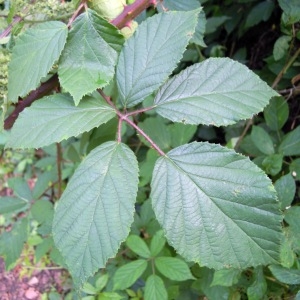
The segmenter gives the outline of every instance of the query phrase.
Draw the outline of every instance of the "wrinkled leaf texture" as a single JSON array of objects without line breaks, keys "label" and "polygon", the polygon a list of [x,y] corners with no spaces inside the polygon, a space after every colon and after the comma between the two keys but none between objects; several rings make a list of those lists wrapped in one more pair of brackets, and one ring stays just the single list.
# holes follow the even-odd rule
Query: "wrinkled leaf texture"
[{"label": "wrinkled leaf texture", "polygon": [[79,287],[100,268],[104,268],[108,259],[115,256],[121,243],[126,239],[133,221],[134,205],[136,199],[138,184],[138,165],[134,154],[126,144],[114,142],[106,142],[93,150],[80,165],[71,179],[56,208],[53,223],[53,235],[55,243],[64,258],[69,270],[73,277],[76,286]]},{"label": "wrinkled leaf texture", "polygon": [[219,145],[195,142],[174,149],[158,159],[153,173],[151,198],[156,216],[164,230],[169,243],[187,260],[198,262],[202,266],[218,269],[229,267],[242,268],[275,262],[278,258],[281,235],[281,217],[274,187],[265,174],[253,163],[247,158]]}]

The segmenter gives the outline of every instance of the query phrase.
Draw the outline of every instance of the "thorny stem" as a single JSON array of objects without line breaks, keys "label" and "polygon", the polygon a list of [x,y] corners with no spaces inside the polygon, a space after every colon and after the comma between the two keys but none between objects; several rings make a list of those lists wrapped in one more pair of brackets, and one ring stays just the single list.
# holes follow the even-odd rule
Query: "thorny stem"
[{"label": "thorny stem", "polygon": [[119,111],[115,105],[108,96],[104,94],[104,92],[100,89],[98,89],[98,91],[103,98],[110,106],[114,108],[119,118],[118,133],[118,139],[117,137],[118,142],[121,142],[121,124],[123,121],[127,123],[131,126],[149,142],[152,148],[153,147],[161,156],[165,156],[165,154],[151,138],[138,126],[129,118],[131,116],[152,109],[152,107],[150,108],[141,109],[139,110],[124,114]]}]

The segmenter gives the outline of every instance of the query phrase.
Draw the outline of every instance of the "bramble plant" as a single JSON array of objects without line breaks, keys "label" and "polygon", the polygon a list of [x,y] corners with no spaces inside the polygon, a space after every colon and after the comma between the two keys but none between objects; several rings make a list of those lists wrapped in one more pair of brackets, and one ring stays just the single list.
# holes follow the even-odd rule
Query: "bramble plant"
[{"label": "bramble plant", "polygon": [[[172,274],[166,266],[174,264],[181,270],[174,280],[194,279],[185,263],[177,258],[156,257],[167,241],[185,261],[217,270],[240,272],[246,268],[272,264],[276,273],[282,239],[282,217],[275,189],[266,174],[247,157],[220,145],[207,142],[190,142],[197,125],[227,126],[252,117],[262,111],[277,93],[244,65],[228,58],[210,58],[187,67],[179,72],[174,72],[190,41],[203,45],[203,25],[206,19],[199,5],[185,11],[166,11],[173,4],[137,0],[120,14],[120,5],[117,13],[107,15],[100,9],[102,1],[81,2],[67,25],[60,21],[48,21],[29,28],[16,39],[8,69],[8,102],[16,103],[35,89],[40,90],[42,97],[8,121],[6,128],[13,124],[6,148],[40,148],[78,136],[107,123],[116,122],[115,138],[95,146],[82,161],[69,181],[55,209],[52,230],[54,242],[73,278],[76,288],[80,289],[97,270],[105,267],[108,260],[116,255],[121,243],[127,239],[127,246],[141,257],[116,271],[114,290],[130,287],[146,269],[148,260],[165,276],[172,279]],[[142,239],[135,235],[128,236],[134,219],[135,205],[139,187],[143,187],[136,155],[123,135],[128,128],[134,131],[143,143],[153,150],[152,159],[156,160],[151,181],[150,198],[155,215],[162,229],[152,238],[150,251]],[[150,5],[158,5],[159,13],[145,19],[127,40],[118,30],[131,23],[131,9],[138,13]],[[146,280],[145,299],[159,299],[152,296],[155,290],[162,291],[161,299],[167,299],[162,280],[154,273]],[[172,127],[170,141],[166,141],[160,129],[161,124]],[[97,291],[101,291],[109,279],[103,275]],[[143,114],[155,114],[162,118],[142,120]],[[148,127],[158,128],[153,138]],[[135,275],[122,284],[128,274],[134,271]],[[55,93],[44,96],[59,85]],[[262,129],[254,127],[252,134]]]}]

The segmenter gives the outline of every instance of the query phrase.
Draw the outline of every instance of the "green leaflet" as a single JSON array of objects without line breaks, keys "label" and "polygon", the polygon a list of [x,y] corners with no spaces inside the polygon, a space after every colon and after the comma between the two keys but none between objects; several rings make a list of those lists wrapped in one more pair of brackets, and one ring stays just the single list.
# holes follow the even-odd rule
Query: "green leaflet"
[{"label": "green leaflet", "polygon": [[16,197],[10,197],[6,196],[8,197],[0,197],[0,214],[3,214],[21,210],[27,206],[28,202],[22,199],[20,199]]},{"label": "green leaflet", "polygon": [[160,157],[156,163],[153,173],[151,198],[157,219],[165,231],[168,242],[188,261],[195,261],[210,268],[220,269],[226,267],[241,268],[274,262],[278,260],[281,235],[281,217],[275,191],[270,181],[262,171],[253,163],[249,159],[221,146],[207,143],[199,143],[195,142],[173,149],[164,157]]},{"label": "green leaflet", "polygon": [[172,280],[179,281],[183,281],[191,279],[195,279],[194,278],[190,271],[189,267],[186,262],[178,258],[172,257],[159,257],[155,259],[155,265],[157,268],[163,275]]},{"label": "green leaflet", "polygon": [[124,265],[117,269],[117,270],[114,276],[114,290],[123,290],[130,287],[131,286],[137,281],[144,272],[146,269],[147,265],[147,261],[143,259],[139,259]]},{"label": "green leaflet", "polygon": [[21,113],[14,125],[9,139],[6,146],[16,148],[37,148],[51,144],[55,142],[59,142],[73,136],[77,136],[82,133],[107,122],[115,116],[115,112],[113,108],[108,105],[103,99],[86,96],[82,102],[76,107],[71,96],[63,94],[56,94],[51,96],[46,97],[35,102]]},{"label": "green leaflet", "polygon": [[278,151],[284,155],[285,156],[289,156],[300,155],[300,126],[297,127],[297,128],[285,135],[279,147]]},{"label": "green leaflet", "polygon": [[140,25],[132,37],[127,40],[121,52],[117,67],[116,76],[120,99],[124,107],[131,107],[141,102],[158,88],[166,80],[178,63],[190,39],[194,33],[199,10],[184,12],[171,12],[158,14],[148,19]]},{"label": "green leaflet", "polygon": [[68,32],[66,24],[58,21],[49,21],[41,24],[27,30],[16,40],[16,43],[13,49],[11,62],[9,63],[8,94],[8,101],[17,102],[19,96],[25,96],[39,85],[41,78],[46,76],[54,63],[59,57],[65,45]]},{"label": "green leaflet", "polygon": [[53,222],[53,235],[55,243],[63,256],[70,272],[73,277],[76,286],[79,287],[100,268],[104,268],[107,260],[115,255],[121,243],[127,236],[133,221],[134,205],[136,199],[138,183],[138,165],[135,156],[127,145],[115,142],[107,142],[92,150],[75,172],[61,198],[56,209]]},{"label": "green leaflet", "polygon": [[80,15],[75,21],[68,38],[67,43],[60,60],[58,72],[61,86],[73,96],[76,105],[79,103],[83,96],[107,85],[114,75],[116,62],[124,40],[122,36],[117,29],[107,21],[98,16],[94,11],[90,10]]},{"label": "green leaflet", "polygon": [[242,119],[251,118],[253,114],[260,112],[268,103],[270,98],[278,94],[256,75],[243,65],[227,58],[211,58],[201,63],[191,66],[175,76],[162,86],[154,100],[157,113],[164,117],[176,122],[180,122],[188,124],[196,124],[215,125],[217,126],[233,124]]},{"label": "green leaflet", "polygon": [[147,279],[146,281],[144,299],[147,300],[166,300],[168,299],[168,295],[162,279],[156,275],[150,275]]}]

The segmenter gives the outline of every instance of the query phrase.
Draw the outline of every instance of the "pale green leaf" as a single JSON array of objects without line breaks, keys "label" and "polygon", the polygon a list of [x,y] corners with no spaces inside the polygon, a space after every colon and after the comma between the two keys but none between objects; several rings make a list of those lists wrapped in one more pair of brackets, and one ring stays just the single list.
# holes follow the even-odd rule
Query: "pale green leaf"
[{"label": "pale green leaf", "polygon": [[157,268],[163,275],[172,280],[179,281],[183,281],[191,279],[194,279],[193,275],[192,275],[188,266],[187,263],[182,260],[178,258],[172,257],[157,257],[155,260],[155,265]]},{"label": "pale green leaf", "polygon": [[289,19],[289,23],[295,23],[299,21],[300,21],[300,5],[299,0],[278,0],[280,6]]},{"label": "pale green leaf", "polygon": [[268,133],[261,127],[257,126],[252,126],[251,136],[253,144],[263,153],[268,155],[272,155],[275,152],[272,139]]},{"label": "pale green leaf", "polygon": [[64,94],[56,94],[51,96],[45,97],[24,110],[20,115],[14,125],[6,147],[23,148],[39,148],[53,143],[58,142],[73,136],[77,136],[82,133],[107,122],[115,116],[115,112],[113,108],[106,104],[103,99],[86,96],[78,106],[75,106],[72,97]]},{"label": "pale green leaf", "polygon": [[151,255],[154,256],[158,255],[160,253],[164,246],[166,242],[166,240],[165,238],[162,230],[158,230],[152,238],[150,246]]},{"label": "pale green leaf", "polygon": [[25,200],[26,202],[32,200],[32,193],[29,187],[27,182],[24,178],[18,177],[8,178],[8,186],[13,190],[14,194],[15,195],[19,198]]},{"label": "pale green leaf", "polygon": [[137,281],[144,272],[146,269],[147,265],[147,261],[142,259],[139,259],[122,266],[118,268],[115,274],[113,279],[114,283],[114,290],[123,290],[130,287],[131,286]]},{"label": "pale green leaf", "polygon": [[289,156],[300,155],[300,126],[297,127],[297,128],[292,131],[291,131],[286,135],[285,136],[280,145],[278,151],[282,153],[283,153],[284,156]]},{"label": "pale green leaf", "polygon": [[144,298],[146,300],[167,300],[168,298],[168,296],[166,288],[165,288],[163,280],[158,276],[156,275],[150,275],[147,279],[145,287],[145,291]]},{"label": "pale green leaf", "polygon": [[138,167],[135,155],[125,144],[114,142],[107,142],[94,149],[89,154],[74,173],[56,208],[53,224],[53,233],[55,244],[62,254],[77,287],[83,283],[100,268],[104,268],[108,259],[115,256],[122,241],[126,239],[133,221],[134,205],[137,193],[138,181]]},{"label": "pale green leaf", "polygon": [[8,82],[8,101],[17,102],[19,96],[23,97],[38,86],[42,78],[45,77],[50,70],[55,61],[57,61],[65,45],[68,31],[66,24],[58,21],[51,21],[40,24],[35,27],[29,29],[22,34],[18,38],[12,52],[12,58],[9,65]]},{"label": "pale green leaf", "polygon": [[23,248],[24,243],[27,239],[28,231],[28,218],[24,218],[19,221],[15,223],[11,231],[3,233],[0,237],[0,256],[3,256],[5,263],[7,269],[11,269],[14,265],[16,261],[20,256]]},{"label": "pale green leaf", "polygon": [[[162,2],[158,2],[157,9],[161,12],[168,10],[183,11],[187,11],[194,10],[200,7],[200,4],[198,0],[188,0],[190,1],[182,0],[165,0]],[[204,37],[206,21],[205,14],[203,10],[201,10],[198,19],[198,21],[195,32],[191,40],[191,42],[193,42],[203,47],[207,46],[206,45],[203,39]]]},{"label": "pale green leaf", "polygon": [[289,269],[282,267],[278,265],[272,265],[268,267],[276,279],[283,283],[288,284],[294,285],[295,284],[300,284],[300,270],[296,269]]},{"label": "pale green leaf", "polygon": [[186,47],[195,30],[199,10],[184,12],[171,12],[158,14],[148,19],[141,24],[131,38],[127,40],[121,52],[117,67],[116,76],[120,99],[124,107],[131,107],[141,102],[148,96],[154,92],[169,76],[181,58]]},{"label": "pale green leaf", "polygon": [[225,286],[230,287],[238,282],[238,281],[241,276],[241,270],[230,268],[232,269],[224,269],[218,270],[214,273],[213,280],[211,284],[211,286]]},{"label": "pale green leaf", "polygon": [[19,211],[19,210],[24,208],[27,206],[28,202],[22,199],[21,199],[14,197],[10,197],[6,196],[8,197],[0,197],[0,214],[11,213],[9,212]]},{"label": "pale green leaf", "polygon": [[75,21],[67,39],[67,43],[60,60],[58,72],[61,86],[73,96],[76,105],[79,103],[83,96],[99,88],[106,86],[113,77],[115,72],[115,67],[124,39],[117,29],[107,21],[98,16],[93,10],[88,10],[81,14]]},{"label": "pale green leaf", "polygon": [[127,246],[134,252],[142,257],[147,258],[148,258],[151,256],[149,248],[143,239],[136,235],[131,235],[127,238],[126,242]]},{"label": "pale green leaf", "polygon": [[245,66],[228,58],[210,58],[203,62],[192,66],[186,69],[179,74],[175,76],[162,86],[154,100],[157,113],[175,122],[180,122],[190,124],[195,124],[216,125],[216,126],[233,124],[242,119],[250,118],[255,114],[261,111],[268,103],[271,97],[278,94],[273,90],[255,74]]},{"label": "pale green leaf", "polygon": [[288,238],[284,237],[284,238],[282,241],[280,249],[280,262],[283,267],[290,268],[294,265],[295,261],[295,254],[292,248],[292,246],[290,241]]},{"label": "pale green leaf", "polygon": [[278,261],[281,236],[281,217],[274,187],[271,182],[263,172],[247,158],[227,148],[207,143],[199,143],[195,142],[174,149],[157,160],[153,173],[151,198],[156,216],[164,230],[168,241],[186,260],[198,262],[203,266],[218,269],[226,267],[241,268]]}]

